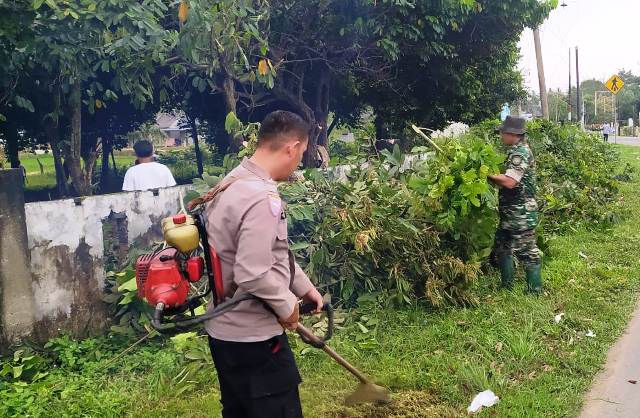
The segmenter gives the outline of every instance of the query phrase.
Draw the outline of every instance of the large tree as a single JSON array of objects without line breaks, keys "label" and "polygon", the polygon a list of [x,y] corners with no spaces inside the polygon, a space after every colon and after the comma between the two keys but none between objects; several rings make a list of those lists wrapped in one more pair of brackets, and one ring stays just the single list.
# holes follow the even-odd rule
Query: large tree
[{"label": "large tree", "polygon": [[[171,47],[172,36],[158,24],[167,9],[161,1],[146,0],[141,3],[124,0],[112,0],[103,2],[91,0],[34,0],[33,2],[17,1],[16,4],[31,6],[31,32],[27,41],[23,42],[17,54],[29,65],[13,66],[13,74],[17,68],[25,69],[24,77],[31,77],[40,81],[40,88],[48,93],[49,103],[29,110],[40,116],[54,152],[62,151],[75,193],[81,195],[90,194],[92,173],[98,154],[99,142],[92,139],[94,145],[83,148],[82,115],[87,111],[91,113],[122,96],[127,96],[138,108],[154,98],[152,77],[156,63],[165,60],[164,52]],[[113,73],[110,85],[103,85],[98,79],[101,73]],[[13,38],[0,36],[6,43]],[[22,97],[13,93],[14,101]],[[4,95],[11,94],[10,90],[6,88]],[[14,14],[22,16],[21,9]]]},{"label": "large tree", "polygon": [[269,55],[279,73],[272,94],[283,103],[299,113],[315,127],[305,163],[310,166],[314,161],[316,144],[326,145],[329,112],[334,112],[338,118],[350,116],[338,100],[353,103],[355,107],[372,106],[376,115],[379,135],[400,134],[410,121],[436,127],[450,120],[473,122],[494,114],[502,102],[514,99],[522,94],[521,77],[515,68],[518,59],[517,40],[524,27],[536,27],[555,5],[556,1],[521,0],[506,2],[499,0],[416,0],[412,1],[372,0],[324,0],[311,9],[308,2],[299,0],[279,0],[272,3],[269,40]]},{"label": "large tree", "polygon": [[[178,21],[173,24],[179,24],[178,42],[170,61],[173,65],[171,81],[164,84],[171,85],[183,97],[178,100],[187,108],[186,113],[193,126],[195,119],[205,117],[207,110],[202,108],[203,101],[199,96],[203,94],[209,95],[213,104],[223,103],[224,111],[218,113],[214,119],[208,120],[213,125],[223,126],[227,114],[249,113],[257,107],[264,105],[263,99],[266,94],[265,89],[258,88],[261,84],[267,90],[273,86],[275,71],[266,57],[268,46],[266,35],[269,29],[270,3],[265,0],[192,0],[181,2],[179,6]],[[240,139],[233,141],[229,136],[224,135],[232,151],[237,152],[242,144]]]},{"label": "large tree", "polygon": [[[330,112],[335,115],[334,121],[355,120],[364,108],[373,107],[379,136],[400,135],[410,121],[436,127],[451,119],[472,122],[493,114],[502,102],[521,95],[521,79],[516,69],[518,36],[525,27],[537,27],[554,5],[554,0],[308,0],[184,0],[166,6],[162,0],[108,0],[20,0],[0,6],[0,11],[7,11],[7,30],[0,34],[0,45],[19,53],[2,55],[12,61],[0,64],[3,75],[0,113],[15,114],[16,120],[2,127],[3,137],[24,138],[19,134],[25,112],[34,113],[56,155],[62,153],[77,194],[91,193],[91,174],[101,149],[105,158],[114,140],[107,130],[119,133],[140,119],[135,111],[151,103],[185,111],[195,139],[199,129],[217,132],[213,140],[220,150],[237,151],[241,138],[232,143],[227,135],[220,135],[227,113],[234,112],[243,120],[257,120],[274,108],[290,109],[302,115],[313,127],[306,166],[315,164],[316,144],[327,145]],[[37,94],[20,88],[19,77],[36,77],[42,83]],[[16,30],[24,24],[29,30]],[[63,156],[56,156],[57,167]],[[13,16],[18,24],[10,25]]]},{"label": "large tree", "polygon": [[539,2],[535,0],[522,0],[507,2],[500,0],[472,1],[434,1],[425,0],[416,2],[399,16],[381,15],[379,19],[392,35],[388,41],[392,43],[391,51],[397,51],[397,57],[387,72],[387,77],[361,79],[360,91],[373,106],[380,120],[378,129],[401,133],[410,121],[437,128],[451,119],[471,123],[495,114],[504,101],[513,100],[522,95],[521,77],[516,68],[518,57],[517,41],[524,27],[536,27],[546,16],[555,2]]}]

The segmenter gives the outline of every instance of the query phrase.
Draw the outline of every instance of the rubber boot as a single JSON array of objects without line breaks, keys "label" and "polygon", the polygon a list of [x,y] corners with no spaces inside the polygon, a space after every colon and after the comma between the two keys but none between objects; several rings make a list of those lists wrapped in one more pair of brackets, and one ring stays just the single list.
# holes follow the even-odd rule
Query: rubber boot
[{"label": "rubber boot", "polygon": [[498,258],[498,267],[500,271],[501,275],[501,288],[505,288],[511,290],[513,286],[514,270],[514,264],[512,256],[502,256]]},{"label": "rubber boot", "polygon": [[536,295],[540,294],[542,289],[541,266],[539,263],[538,265],[528,266],[525,269],[526,277],[528,285],[528,292]]}]

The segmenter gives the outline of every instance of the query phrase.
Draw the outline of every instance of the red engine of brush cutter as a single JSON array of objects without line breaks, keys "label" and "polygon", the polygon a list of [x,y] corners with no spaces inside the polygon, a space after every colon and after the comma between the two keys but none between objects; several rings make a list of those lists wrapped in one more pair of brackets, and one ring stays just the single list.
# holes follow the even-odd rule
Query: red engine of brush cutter
[{"label": "red engine of brush cutter", "polygon": [[178,308],[186,302],[189,290],[189,283],[199,281],[204,271],[204,263],[202,257],[192,257],[185,260],[178,257],[177,251],[173,248],[168,248],[154,254],[148,254],[138,257],[136,264],[136,278],[139,297],[146,299],[148,303],[154,306],[161,302],[166,308]]}]

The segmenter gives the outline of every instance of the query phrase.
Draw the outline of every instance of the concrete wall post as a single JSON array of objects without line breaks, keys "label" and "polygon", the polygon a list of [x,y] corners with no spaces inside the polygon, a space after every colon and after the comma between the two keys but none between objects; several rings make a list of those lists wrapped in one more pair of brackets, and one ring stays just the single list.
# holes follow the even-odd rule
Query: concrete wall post
[{"label": "concrete wall post", "polygon": [[9,170],[0,170],[0,351],[6,351],[10,345],[18,342],[32,333],[34,325],[34,300],[32,288],[32,276],[30,270],[30,263],[25,216],[22,174],[18,168]]}]

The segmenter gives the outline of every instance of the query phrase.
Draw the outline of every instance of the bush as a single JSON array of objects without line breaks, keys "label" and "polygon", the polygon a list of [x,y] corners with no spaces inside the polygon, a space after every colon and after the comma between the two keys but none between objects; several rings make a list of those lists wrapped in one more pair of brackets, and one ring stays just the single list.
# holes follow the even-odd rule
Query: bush
[{"label": "bush", "polygon": [[[505,157],[498,153],[491,144],[473,135],[464,135],[455,140],[440,141],[442,150],[420,165],[410,179],[409,186],[413,192],[413,206],[416,216],[426,217],[431,223],[438,226],[447,245],[454,254],[467,260],[481,261],[490,254],[497,223],[497,189],[487,181],[488,175],[499,174]],[[427,151],[418,147],[417,151]]]},{"label": "bush", "polygon": [[310,180],[288,186],[283,192],[290,203],[289,210],[294,250],[298,251],[308,272],[321,285],[348,304],[354,303],[359,295],[379,291],[390,303],[411,303],[417,298],[424,298],[434,306],[449,304],[473,305],[475,300],[469,289],[477,279],[480,265],[475,262],[466,263],[442,245],[440,232],[429,218],[417,215],[413,207],[414,195],[406,186],[406,176],[394,165],[377,163],[365,168],[352,171],[347,182],[330,182],[318,172],[313,172]]},{"label": "bush", "polygon": [[[528,123],[527,130],[528,139],[536,160],[538,187],[538,201],[540,209],[542,230],[548,232],[556,232],[582,225],[590,227],[607,224],[617,219],[613,205],[619,190],[617,177],[621,179],[630,178],[632,169],[621,165],[619,155],[613,146],[602,141],[599,135],[582,131],[578,126],[572,125],[561,126],[545,120],[537,120]],[[472,129],[474,134],[497,144],[500,140],[494,130],[499,121],[489,121]]]},{"label": "bush", "polygon": [[[433,307],[448,304],[470,305],[476,301],[471,291],[480,267],[490,254],[497,223],[497,189],[487,182],[487,175],[503,172],[503,148],[495,129],[499,122],[489,120],[457,138],[437,138],[437,143],[442,150],[412,169],[402,172],[402,160],[397,149],[393,153],[383,152],[384,162],[369,161],[369,166],[351,171],[346,182],[328,182],[321,173],[312,170],[306,181],[285,187],[283,192],[290,203],[289,210],[294,248],[304,260],[307,270],[318,282],[347,303],[354,303],[358,296],[370,292],[379,292],[394,302],[412,302],[417,298],[427,300]],[[602,225],[615,220],[614,204],[618,193],[617,171],[621,171],[618,155],[613,147],[571,125],[558,126],[542,120],[529,124],[530,143],[536,157],[542,225],[539,231],[544,243],[544,235],[579,225]],[[618,178],[630,177],[629,169],[625,168]],[[415,148],[419,153],[431,150],[431,146]]]},{"label": "bush", "polygon": [[[487,181],[487,175],[503,172],[504,149],[495,130],[499,121],[487,121],[456,138],[440,137],[435,140],[442,151],[431,155],[426,161],[407,170],[398,147],[380,152],[381,160],[368,153],[348,157],[355,167],[343,182],[329,180],[330,174],[315,170],[306,171],[305,180],[284,186],[281,191],[288,203],[292,249],[297,252],[302,265],[317,283],[347,304],[356,304],[358,297],[371,292],[392,303],[410,303],[423,299],[433,306],[472,304],[476,302],[472,290],[482,265],[490,255],[497,223],[497,189]],[[613,147],[571,125],[559,126],[543,121],[536,121],[529,124],[530,143],[536,157],[542,225],[540,229],[541,248],[545,248],[544,235],[579,225],[602,225],[615,220],[614,205],[618,190],[618,178],[631,178],[630,168],[619,167],[619,157]],[[208,177],[198,183],[199,192],[203,192],[217,182],[219,177]],[[430,145],[415,148],[415,152],[433,151]]]}]

